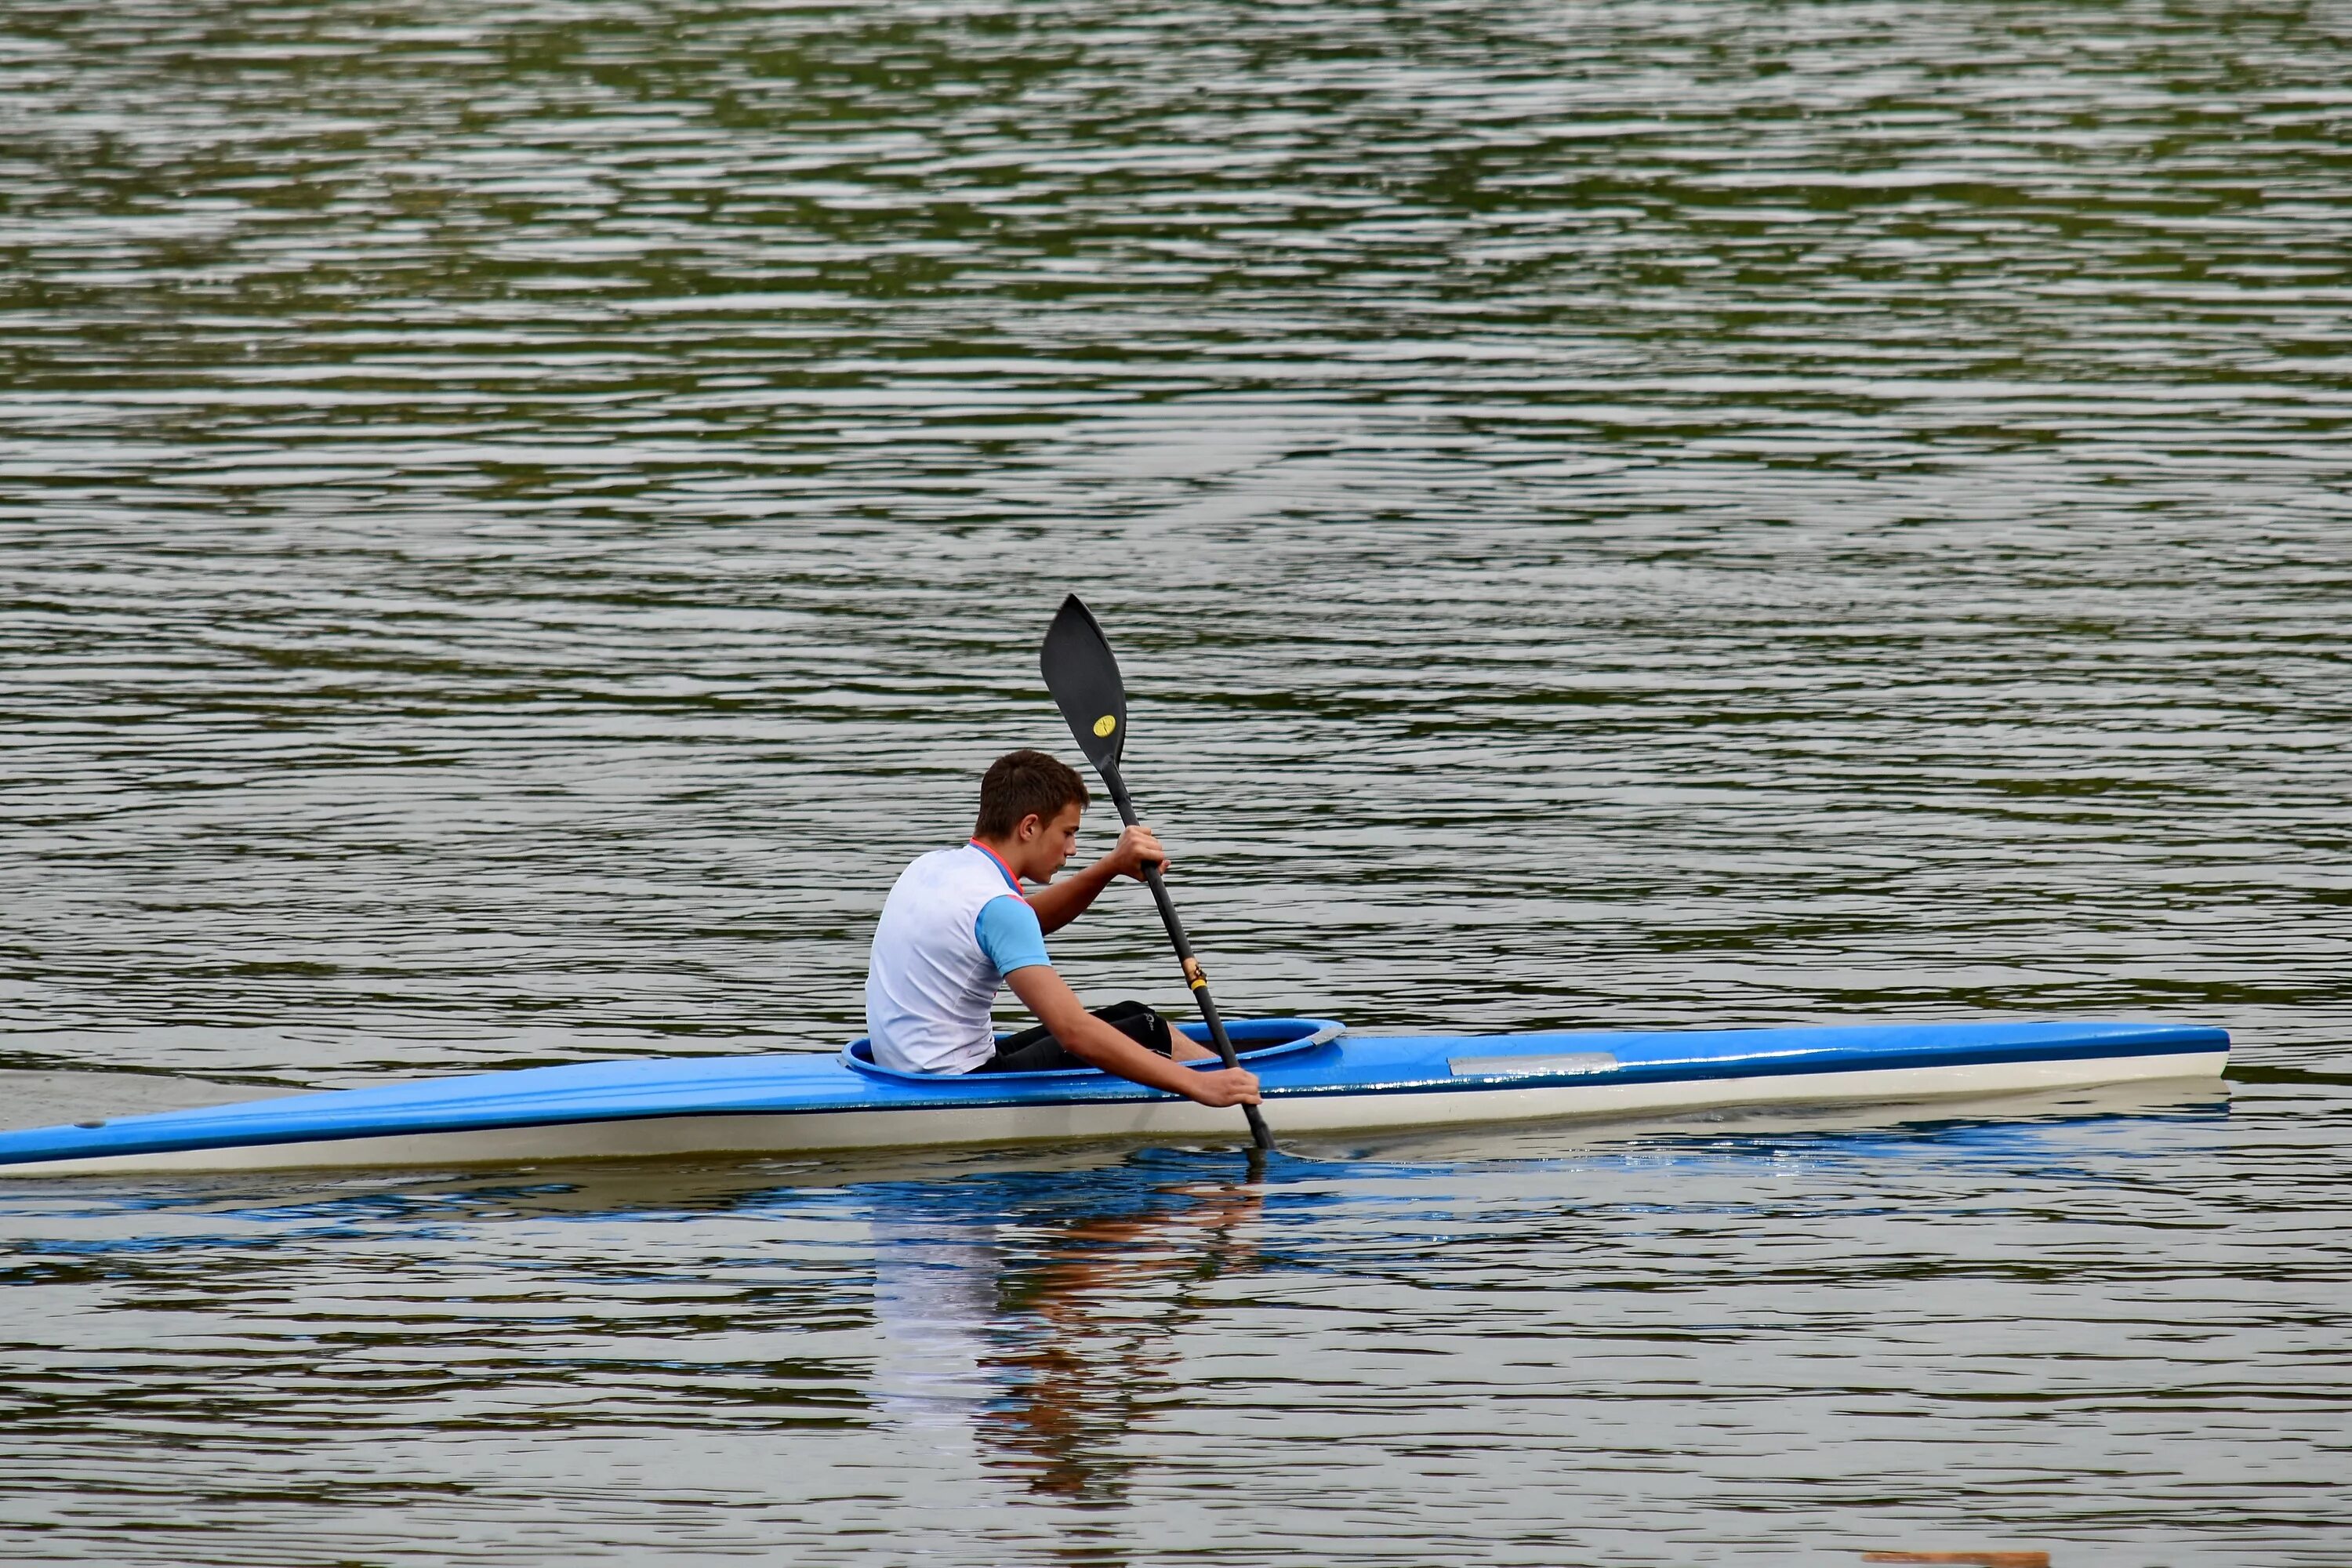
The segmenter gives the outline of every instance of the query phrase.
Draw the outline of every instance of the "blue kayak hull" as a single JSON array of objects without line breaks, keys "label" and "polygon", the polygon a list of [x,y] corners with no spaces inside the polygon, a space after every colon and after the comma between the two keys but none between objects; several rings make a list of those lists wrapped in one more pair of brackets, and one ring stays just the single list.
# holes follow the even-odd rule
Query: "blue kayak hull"
[{"label": "blue kayak hull", "polygon": [[[121,1118],[109,1122],[0,1132],[0,1175],[439,1165],[734,1153],[762,1154],[1094,1137],[1241,1138],[1242,1118],[1093,1071],[944,1078],[896,1074],[875,1067],[857,1044],[843,1053],[636,1059],[479,1074]],[[2226,1065],[2230,1037],[2218,1027],[2138,1023],[2009,1022],[1639,1032],[1584,1031],[1502,1036],[1355,1036],[1325,1019],[1263,1019],[1235,1025],[1236,1043],[1262,1080],[1268,1119],[1279,1133],[1304,1134],[1580,1116],[1637,1115],[1739,1104],[1825,1104],[2010,1093],[2147,1079],[2218,1077]]]}]

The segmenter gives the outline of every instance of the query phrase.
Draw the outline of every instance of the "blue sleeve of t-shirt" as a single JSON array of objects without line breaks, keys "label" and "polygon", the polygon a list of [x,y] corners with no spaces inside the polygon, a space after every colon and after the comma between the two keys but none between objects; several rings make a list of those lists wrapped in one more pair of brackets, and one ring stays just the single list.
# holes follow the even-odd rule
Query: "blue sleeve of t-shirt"
[{"label": "blue sleeve of t-shirt", "polygon": [[1038,917],[1024,900],[1006,894],[988,900],[976,919],[975,931],[980,945],[1002,977],[1022,967],[1050,964]]}]

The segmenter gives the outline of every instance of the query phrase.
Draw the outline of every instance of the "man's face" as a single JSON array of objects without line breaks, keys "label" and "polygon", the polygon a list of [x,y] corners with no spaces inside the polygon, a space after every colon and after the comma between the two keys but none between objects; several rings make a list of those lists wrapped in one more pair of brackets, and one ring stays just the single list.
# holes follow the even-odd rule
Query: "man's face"
[{"label": "man's face", "polygon": [[1030,880],[1042,883],[1048,881],[1061,869],[1075,850],[1076,837],[1083,813],[1081,806],[1074,803],[1064,805],[1050,822],[1033,816],[1024,819],[1021,828],[1025,864],[1016,868]]}]

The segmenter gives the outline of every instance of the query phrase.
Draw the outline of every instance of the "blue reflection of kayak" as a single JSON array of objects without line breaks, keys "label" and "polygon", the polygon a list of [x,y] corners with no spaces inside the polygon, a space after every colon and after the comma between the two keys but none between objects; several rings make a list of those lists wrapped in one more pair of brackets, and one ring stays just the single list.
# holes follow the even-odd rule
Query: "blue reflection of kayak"
[{"label": "blue reflection of kayak", "polygon": [[[0,1175],[429,1165],[736,1153],[764,1154],[1078,1138],[1243,1139],[1242,1118],[1090,1070],[949,1077],[902,1075],[873,1065],[860,1040],[841,1053],[642,1059],[505,1071],[121,1118],[109,1122],[0,1132]],[[1994,1022],[1763,1029],[1359,1037],[1325,1019],[1261,1019],[1233,1026],[1234,1043],[1261,1079],[1270,1121],[1285,1135],[1643,1113],[1730,1105],[1900,1101],[2221,1074],[2230,1040],[2219,1027],[2114,1022]]]}]

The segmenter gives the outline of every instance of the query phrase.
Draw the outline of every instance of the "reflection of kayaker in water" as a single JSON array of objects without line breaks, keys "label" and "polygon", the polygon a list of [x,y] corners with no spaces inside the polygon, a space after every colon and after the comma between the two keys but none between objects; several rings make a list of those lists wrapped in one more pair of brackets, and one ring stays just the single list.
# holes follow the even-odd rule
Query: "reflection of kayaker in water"
[{"label": "reflection of kayaker in water", "polygon": [[1105,1184],[1074,1192],[1055,1177],[1038,1213],[1024,1201],[975,1214],[954,1201],[956,1184],[882,1194],[875,1212],[876,1311],[884,1343],[874,1381],[877,1413],[919,1446],[940,1454],[961,1453],[1022,1478],[1034,1493],[1079,1500],[1115,1500],[1133,1463],[1127,1440],[1168,1391],[1191,1285],[1249,1265],[1251,1250],[1235,1243],[1233,1228],[1255,1217],[1263,1203],[1259,1189],[1219,1184],[1139,1186],[1114,1172]]},{"label": "reflection of kayaker in water", "polygon": [[[1003,1281],[1004,1334],[984,1365],[1009,1384],[1010,1398],[990,1403],[979,1418],[979,1432],[992,1461],[1024,1474],[1031,1491],[1074,1500],[1111,1500],[1139,1458],[1125,1447],[1131,1430],[1174,1385],[1165,1372],[1179,1353],[1176,1331],[1192,1313],[1184,1287],[1247,1262],[1234,1242],[1232,1227],[1256,1216],[1263,1199],[1255,1186],[1163,1188],[1141,1213],[1082,1216],[1051,1234],[1033,1264],[1009,1269]],[[1173,1282],[1179,1294],[1172,1306],[1159,1287]]]},{"label": "reflection of kayaker in water", "polygon": [[[1042,939],[1082,914],[1116,876],[1140,877],[1146,864],[1166,864],[1165,851],[1147,827],[1128,826],[1111,854],[1058,883],[1052,881],[1072,852],[1088,792],[1076,772],[1045,752],[1024,750],[998,759],[982,779],[978,821],[967,845],[921,856],[898,879],[882,910],[871,952],[866,1016],[876,1062],[898,1071],[952,1074],[1095,1067],[1213,1108],[1258,1103],[1257,1079],[1244,1068],[1201,1070],[1176,1064],[1210,1056],[1139,1002],[1126,1002],[1090,1014],[1052,965]],[[997,1041],[990,1013],[1000,984],[1008,984],[1041,1026]],[[1023,879],[1040,885],[1024,898]]]}]

